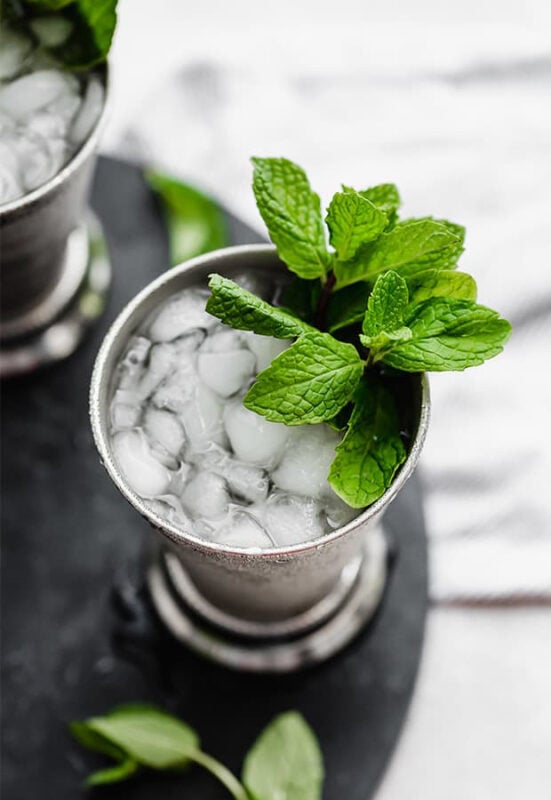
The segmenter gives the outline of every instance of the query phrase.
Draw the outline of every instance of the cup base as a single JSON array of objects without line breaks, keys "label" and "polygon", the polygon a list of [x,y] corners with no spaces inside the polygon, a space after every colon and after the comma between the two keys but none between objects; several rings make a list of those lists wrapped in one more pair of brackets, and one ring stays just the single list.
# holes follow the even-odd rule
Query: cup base
[{"label": "cup base", "polygon": [[111,280],[111,269],[106,241],[100,223],[92,213],[88,211],[85,221],[71,233],[68,239],[61,276],[55,288],[40,304],[23,315],[12,320],[4,321],[0,324],[0,378],[8,377],[33,371],[41,367],[61,360],[72,354],[80,343],[87,329],[99,316],[103,310],[106,296]]},{"label": "cup base", "polygon": [[163,547],[159,548],[148,571],[147,582],[154,606],[160,618],[174,637],[202,656],[233,669],[251,672],[283,673],[295,671],[325,661],[346,646],[372,618],[380,603],[387,580],[388,545],[382,529],[378,527],[368,533],[362,559],[348,566],[334,590],[313,608],[291,619],[275,623],[252,622],[231,616],[213,606],[199,594],[177,557]]}]

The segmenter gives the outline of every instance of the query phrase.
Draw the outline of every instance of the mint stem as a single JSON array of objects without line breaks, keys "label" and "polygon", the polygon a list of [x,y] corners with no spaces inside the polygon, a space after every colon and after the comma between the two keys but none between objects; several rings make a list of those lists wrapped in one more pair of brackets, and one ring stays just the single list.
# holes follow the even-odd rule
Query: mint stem
[{"label": "mint stem", "polygon": [[334,273],[331,270],[328,275],[322,290],[318,303],[315,316],[315,326],[320,330],[325,331],[325,317],[328,301],[336,282],[336,278]]},{"label": "mint stem", "polygon": [[202,751],[195,751],[187,756],[198,764],[202,766],[219,780],[229,792],[235,800],[250,800],[248,793],[242,785],[226,767],[215,759]]}]

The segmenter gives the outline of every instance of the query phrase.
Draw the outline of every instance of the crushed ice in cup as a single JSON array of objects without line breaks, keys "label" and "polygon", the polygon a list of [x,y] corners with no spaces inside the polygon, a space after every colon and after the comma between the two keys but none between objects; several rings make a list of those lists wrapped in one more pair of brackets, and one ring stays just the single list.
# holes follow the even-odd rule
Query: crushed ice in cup
[{"label": "crushed ice in cup", "polygon": [[[90,134],[100,116],[104,103],[104,88],[99,76],[93,72],[74,75],[60,68],[49,54],[34,45],[27,37],[10,31],[4,25],[0,35],[0,205],[18,199],[52,179],[72,158]],[[68,31],[48,24],[50,20],[36,20],[39,25],[39,38],[49,47],[54,41],[61,41]]]},{"label": "crushed ice in cup", "polygon": [[331,489],[326,476],[342,436],[324,424],[292,427],[270,422],[245,408],[242,401],[254,377],[291,343],[229,328],[204,311],[208,292],[194,288],[178,293],[159,306],[130,340],[114,372],[110,406],[110,432],[113,456],[130,487],[144,500],[151,510],[180,529],[219,545],[256,550],[277,547],[288,547],[317,539],[349,522],[359,513],[345,504]]}]

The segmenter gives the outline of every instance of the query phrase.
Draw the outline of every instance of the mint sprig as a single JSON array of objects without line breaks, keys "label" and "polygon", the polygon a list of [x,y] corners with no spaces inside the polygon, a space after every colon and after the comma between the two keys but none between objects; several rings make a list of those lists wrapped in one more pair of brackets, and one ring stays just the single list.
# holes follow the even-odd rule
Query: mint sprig
[{"label": "mint sprig", "polygon": [[244,400],[245,406],[270,420],[291,425],[312,424],[324,421],[345,433],[328,477],[333,489],[354,509],[371,504],[386,491],[407,454],[401,433],[401,422],[389,376],[389,367],[394,387],[402,372],[459,370],[478,365],[501,352],[512,328],[496,311],[477,304],[475,279],[455,269],[464,246],[465,229],[456,223],[430,217],[399,221],[400,194],[394,184],[381,184],[358,192],[346,186],[332,198],[326,215],[331,250],[327,248],[318,196],[312,190],[303,170],[288,160],[255,158],[253,185],[258,205],[280,257],[295,276],[283,296],[287,310],[272,306],[220,276],[213,276],[207,309],[228,324],[262,334],[297,340],[257,377]]},{"label": "mint sprig", "polygon": [[235,800],[275,800],[283,797],[287,800],[320,800],[323,780],[323,759],[316,737],[301,715],[292,711],[280,714],[263,730],[246,755],[241,781],[219,761],[201,748],[199,736],[189,725],[154,706],[143,704],[127,704],[114,709],[106,715],[72,723],[70,729],[77,741],[88,749],[108,756],[117,761],[115,765],[92,773],[86,780],[86,786],[96,786],[123,781],[146,769],[161,771],[181,771],[195,764],[207,770],[221,783]]}]

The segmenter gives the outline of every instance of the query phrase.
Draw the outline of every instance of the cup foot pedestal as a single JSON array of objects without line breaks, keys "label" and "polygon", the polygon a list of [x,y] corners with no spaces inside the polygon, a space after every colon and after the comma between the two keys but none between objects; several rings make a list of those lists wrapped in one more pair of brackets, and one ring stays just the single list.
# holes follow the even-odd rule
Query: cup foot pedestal
[{"label": "cup foot pedestal", "polygon": [[102,313],[111,280],[111,267],[106,243],[100,223],[92,213],[88,211],[85,221],[69,235],[65,252],[63,266],[59,280],[55,287],[42,302],[24,314],[13,319],[3,320],[0,324],[0,377],[7,377],[33,371],[41,367],[64,359],[76,350],[88,328]]},{"label": "cup foot pedestal", "polygon": [[154,606],[160,618],[175,638],[206,658],[234,669],[252,672],[282,673],[295,671],[324,661],[345,647],[371,619],[379,606],[387,580],[388,546],[381,527],[368,532],[363,558],[345,568],[336,588],[312,609],[288,620],[264,623],[245,620],[229,615],[211,604],[198,592],[178,558],[164,547],[159,547],[148,570],[147,581]]}]

